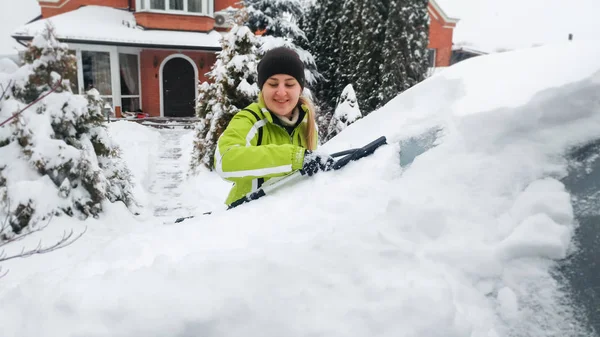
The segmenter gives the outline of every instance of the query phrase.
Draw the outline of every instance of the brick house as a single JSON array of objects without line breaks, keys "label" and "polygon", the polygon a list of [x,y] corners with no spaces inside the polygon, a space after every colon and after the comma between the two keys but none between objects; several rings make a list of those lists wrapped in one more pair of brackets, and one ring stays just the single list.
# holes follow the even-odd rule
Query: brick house
[{"label": "brick house", "polygon": [[[76,56],[78,69],[76,78],[69,79],[74,92],[82,93],[91,88],[96,88],[113,109],[117,116],[140,109],[151,116],[186,117],[194,115],[195,100],[198,94],[198,83],[206,80],[205,74],[216,60],[216,52],[220,50],[219,39],[229,26],[228,18],[239,0],[38,0],[41,8],[41,17],[17,29],[11,36],[23,44],[45,28],[47,21],[51,22],[60,41],[68,43],[70,48]],[[430,0],[431,31],[430,54],[436,66],[446,66],[450,64],[452,41],[452,32],[457,20],[447,17],[434,0]]]},{"label": "brick house", "polygon": [[456,18],[449,17],[442,9],[435,0],[429,0],[428,9],[430,21],[429,43],[428,48],[431,67],[446,67],[451,65],[453,33],[455,27],[459,20]]}]

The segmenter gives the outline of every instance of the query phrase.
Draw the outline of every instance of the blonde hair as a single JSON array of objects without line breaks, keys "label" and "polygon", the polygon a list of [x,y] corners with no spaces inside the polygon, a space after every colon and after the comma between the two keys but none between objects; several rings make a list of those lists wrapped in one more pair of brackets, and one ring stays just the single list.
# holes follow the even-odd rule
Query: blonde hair
[{"label": "blonde hair", "polygon": [[[315,111],[315,107],[311,99],[306,96],[300,96],[299,103],[305,107],[307,111],[307,124],[305,138],[307,142],[305,148],[312,151],[317,149],[317,134]],[[258,101],[260,105],[266,107],[266,105],[261,91],[258,96]]]}]

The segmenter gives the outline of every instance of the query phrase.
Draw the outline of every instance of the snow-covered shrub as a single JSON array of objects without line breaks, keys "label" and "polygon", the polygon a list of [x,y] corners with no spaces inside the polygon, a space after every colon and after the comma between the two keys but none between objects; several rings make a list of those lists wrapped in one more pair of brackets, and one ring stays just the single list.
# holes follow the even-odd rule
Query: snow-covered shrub
[{"label": "snow-covered shrub", "polygon": [[327,140],[332,138],[348,126],[362,117],[359,105],[357,101],[356,94],[351,84],[348,84],[344,89],[340,97],[339,97],[337,106],[331,119],[329,124],[328,131]]},{"label": "snow-covered shrub", "polygon": [[222,49],[217,57],[216,61],[211,70],[207,75],[210,82],[205,82],[200,85],[196,109],[197,116],[203,119],[197,124],[191,168],[195,170],[201,165],[212,169],[215,149],[218,138],[227,126],[233,115],[254,101],[258,94],[256,66],[257,62],[258,39],[246,26],[234,26],[221,40]]},{"label": "snow-covered shrub", "polygon": [[8,124],[0,128],[0,174],[4,191],[0,206],[0,218],[8,216],[11,230],[19,234],[23,228],[36,223],[51,214],[65,214],[82,218],[99,215],[102,210],[102,203],[106,200],[111,202],[122,201],[131,209],[136,206],[132,193],[131,173],[119,156],[119,149],[108,135],[101,107],[103,103],[98,94],[76,95],[72,93],[69,78],[75,78],[77,61],[66,45],[57,41],[52,27],[48,26],[43,33],[35,37],[25,54],[25,64],[11,73],[0,74],[0,83],[3,88],[10,87],[4,100],[0,102],[0,121],[3,121],[54,87],[55,91],[25,110]]}]

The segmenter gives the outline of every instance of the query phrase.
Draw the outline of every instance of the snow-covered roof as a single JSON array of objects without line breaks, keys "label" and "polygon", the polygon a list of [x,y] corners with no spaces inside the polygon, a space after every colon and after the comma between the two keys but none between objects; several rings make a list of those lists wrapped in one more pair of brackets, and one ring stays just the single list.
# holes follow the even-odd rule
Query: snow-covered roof
[{"label": "snow-covered roof", "polygon": [[490,52],[483,50],[479,49],[476,47],[466,46],[462,45],[458,44],[460,45],[453,45],[452,47],[452,51],[461,51],[468,52],[473,54],[482,55],[490,53]]},{"label": "snow-covered roof", "polygon": [[443,20],[447,23],[452,23],[456,24],[460,21],[458,18],[452,17],[443,9],[437,1],[438,0],[429,0],[430,5],[441,15]]},{"label": "snow-covered roof", "polygon": [[46,22],[50,21],[53,25],[58,39],[64,42],[96,44],[105,44],[125,46],[175,48],[213,50],[221,50],[219,41],[222,35],[214,30],[208,33],[159,30],[145,30],[137,25],[133,13],[123,10],[102,6],[85,6],[75,10],[45,19],[38,20],[20,27],[12,33],[12,37],[18,40],[28,40],[45,29]]}]

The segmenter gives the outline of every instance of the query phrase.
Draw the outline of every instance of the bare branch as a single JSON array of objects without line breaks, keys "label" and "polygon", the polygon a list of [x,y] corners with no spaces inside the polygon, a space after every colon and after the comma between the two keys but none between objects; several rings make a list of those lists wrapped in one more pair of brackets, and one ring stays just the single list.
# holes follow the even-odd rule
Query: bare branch
[{"label": "bare branch", "polygon": [[55,91],[61,86],[62,82],[62,76],[59,81],[52,87],[51,87],[49,91],[44,94],[40,96],[36,99],[23,108],[12,115],[12,116],[0,123],[0,127],[4,125],[14,118],[16,117],[23,112],[33,105],[37,103],[50,94]]},{"label": "bare branch", "polygon": [[13,80],[11,78],[8,83],[6,88],[4,88],[1,84],[0,87],[2,90],[2,94],[0,96],[0,101],[4,98],[7,91],[12,85],[13,84]]},{"label": "bare branch", "polygon": [[74,237],[73,236],[74,233],[72,229],[68,234],[65,230],[61,239],[51,246],[43,247],[41,241],[38,244],[35,249],[28,250],[22,249],[20,253],[18,254],[7,256],[3,250],[2,255],[0,258],[0,262],[2,262],[13,259],[18,258],[23,258],[46,253],[66,247],[70,245],[84,235],[87,230],[87,226],[83,232]]},{"label": "bare branch", "polygon": [[[8,255],[4,249],[0,250],[0,262],[8,261],[12,259],[29,257],[35,255],[48,253],[68,246],[75,242],[87,232],[87,226],[82,232],[75,236],[72,228],[69,232],[64,231],[62,236],[54,245],[43,247],[41,239],[34,249],[28,249],[22,248],[18,254]],[[37,232],[41,231],[47,227],[52,219],[52,215],[45,224],[30,230],[25,233],[6,239],[0,243],[0,248],[24,239],[25,238]],[[0,265],[0,278],[6,276],[9,270],[3,270]],[[8,221],[5,221],[2,228],[5,228]]]},{"label": "bare branch", "polygon": [[[32,229],[31,229],[26,233],[25,233],[18,235],[13,236],[15,237],[10,238],[6,238],[4,241],[0,242],[0,248],[7,245],[21,240],[28,236],[40,231],[41,231],[47,227],[52,219],[52,215],[45,224],[36,228]],[[21,212],[15,216],[18,217],[22,211]],[[2,255],[0,252],[0,256]]]}]

